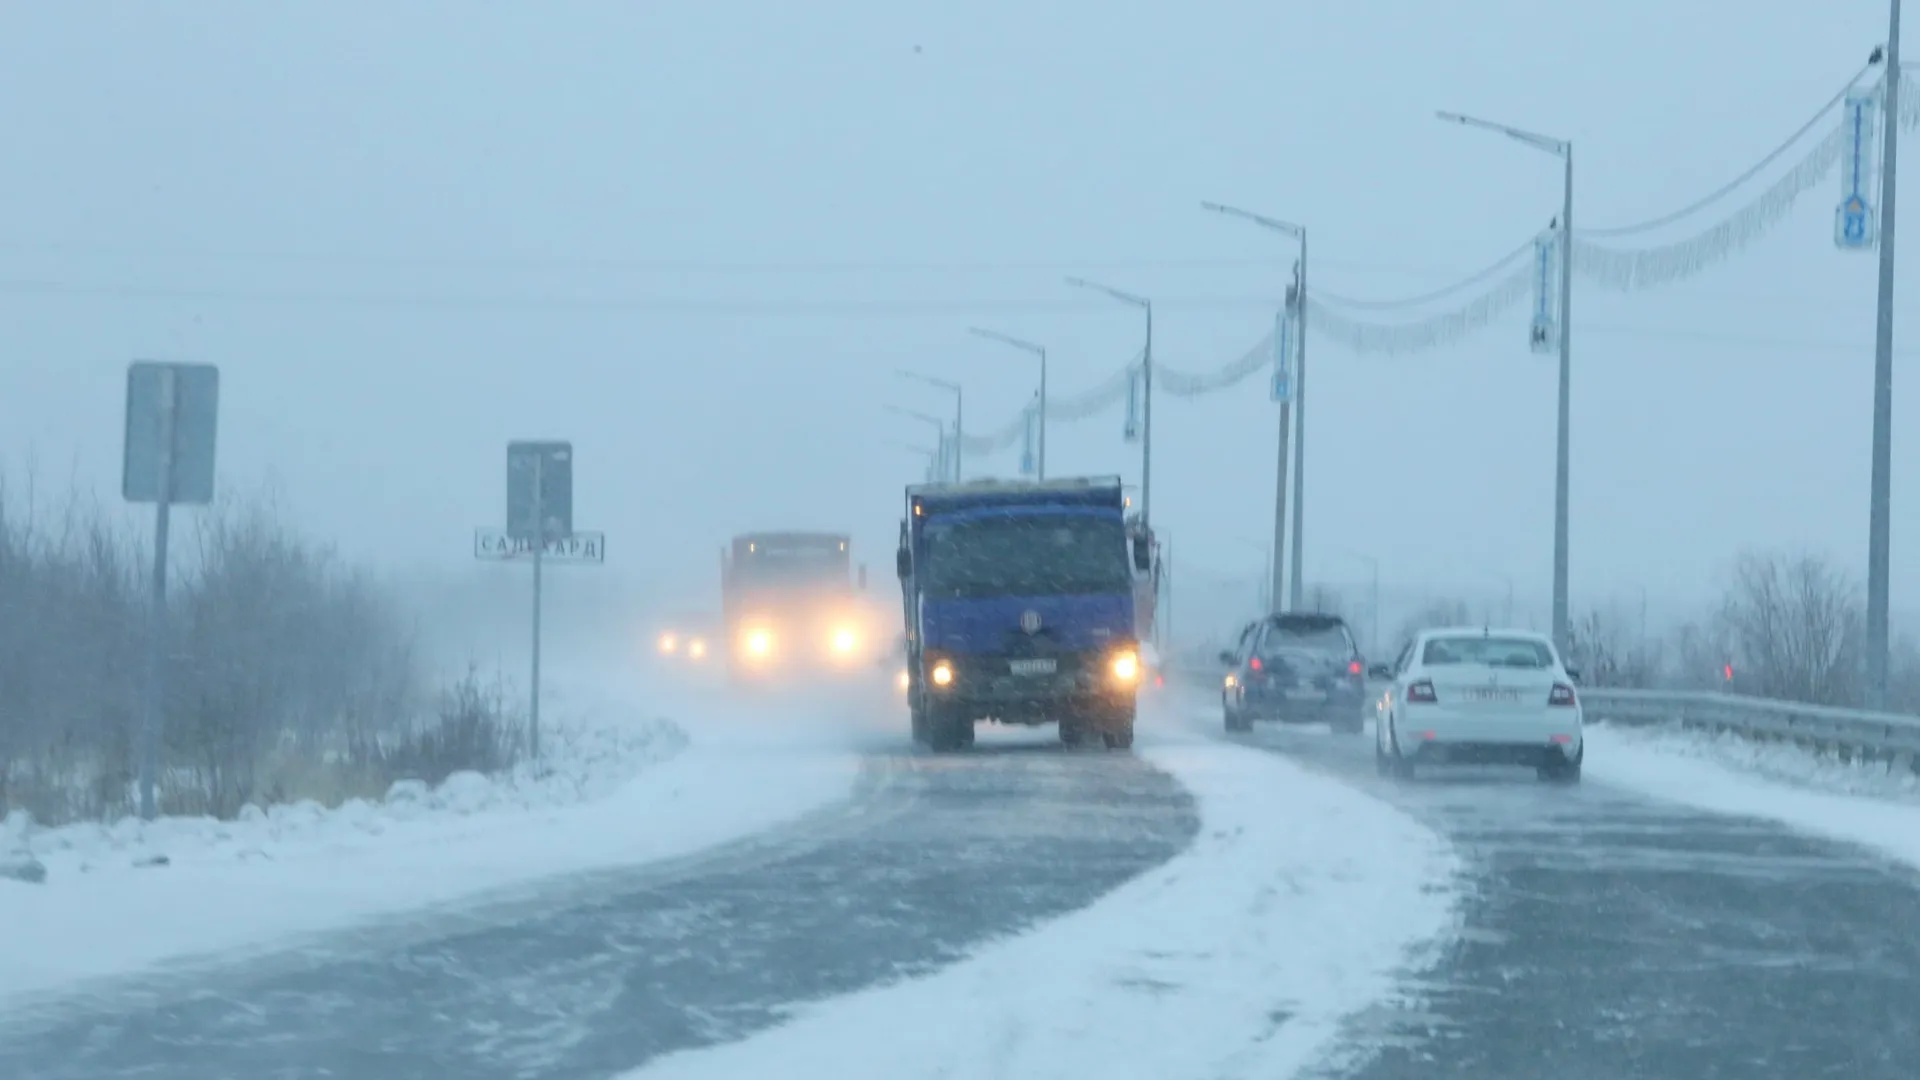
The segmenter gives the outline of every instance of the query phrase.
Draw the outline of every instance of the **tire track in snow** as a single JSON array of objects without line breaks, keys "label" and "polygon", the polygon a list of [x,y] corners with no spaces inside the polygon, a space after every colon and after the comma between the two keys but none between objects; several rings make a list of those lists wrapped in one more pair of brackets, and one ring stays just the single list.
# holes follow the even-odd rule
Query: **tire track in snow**
[{"label": "tire track in snow", "polygon": [[1920,1060],[1920,1024],[1907,1005],[1920,994],[1920,875],[1858,848],[1793,832],[1772,822],[1707,813],[1592,782],[1571,789],[1539,784],[1530,773],[1441,772],[1405,784],[1375,776],[1370,738],[1261,725],[1247,741],[1319,768],[1416,815],[1452,840],[1470,868],[1462,937],[1425,978],[1419,1001],[1375,1010],[1351,1030],[1349,1063],[1325,1074],[1359,1080],[1621,1080],[1806,1080],[1907,1080]]},{"label": "tire track in snow", "polygon": [[874,754],[859,798],[811,820],[678,862],[592,876],[313,942],[270,959],[123,986],[12,1018],[0,1030],[0,1075],[70,1080],[131,1076],[209,1080],[226,1077],[603,1077],[669,1052],[737,1039],[781,1021],[788,1006],[935,969],[986,941],[1079,907],[1187,847],[1199,825],[1191,799],[1172,779],[1131,755],[987,744],[962,757]]}]

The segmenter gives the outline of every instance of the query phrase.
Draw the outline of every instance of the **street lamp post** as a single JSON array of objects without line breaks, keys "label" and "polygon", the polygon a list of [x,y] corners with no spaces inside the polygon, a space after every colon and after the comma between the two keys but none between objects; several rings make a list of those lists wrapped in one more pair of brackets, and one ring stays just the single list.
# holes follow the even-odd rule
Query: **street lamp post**
[{"label": "street lamp post", "polygon": [[896,441],[891,444],[899,449],[926,456],[927,464],[928,480],[932,480],[936,474],[940,453],[937,449]]},{"label": "street lamp post", "polygon": [[1141,522],[1144,527],[1150,525],[1151,462],[1152,456],[1152,411],[1153,325],[1152,304],[1149,299],[1082,278],[1070,277],[1064,280],[1070,286],[1100,292],[1120,302],[1141,309],[1145,315],[1145,345],[1143,355],[1142,381],[1143,405],[1142,430]]},{"label": "street lamp post", "polygon": [[[1298,611],[1302,602],[1303,577],[1304,439],[1304,384],[1306,348],[1308,237],[1304,226],[1217,203],[1203,202],[1202,209],[1247,221],[1297,240],[1300,248],[1295,287],[1300,337],[1295,351],[1292,393],[1281,405],[1275,520],[1275,551],[1284,550],[1282,534],[1287,503],[1286,477],[1290,438],[1298,443],[1293,448],[1293,504],[1291,534],[1289,607]],[[1276,604],[1280,595],[1279,560],[1275,561],[1272,591]]]},{"label": "street lamp post", "polygon": [[1047,349],[1041,345],[994,331],[980,328],[969,328],[968,333],[981,338],[996,341],[1030,353],[1038,357],[1040,366],[1038,418],[1038,443],[1037,480],[1045,481],[1046,474],[1047,394]]},{"label": "street lamp post", "polygon": [[946,427],[946,421],[933,415],[889,405],[886,409],[897,414],[921,420],[933,424],[938,435],[938,445],[940,449],[938,456],[942,467],[940,471],[944,474],[949,474],[944,478],[950,478],[953,462],[949,449],[950,442]]},{"label": "street lamp post", "polygon": [[961,384],[936,378],[904,369],[897,369],[896,373],[901,377],[921,382],[952,392],[956,399],[956,409],[953,422],[952,461],[953,480],[957,483],[963,479],[962,471],[963,391]]},{"label": "street lamp post", "polygon": [[1573,163],[1573,144],[1568,141],[1460,114],[1442,111],[1436,114],[1441,120],[1495,132],[1563,159],[1564,165],[1563,209],[1560,216],[1559,355],[1552,635],[1557,647],[1563,651],[1569,647],[1568,577],[1569,567],[1570,386]]}]

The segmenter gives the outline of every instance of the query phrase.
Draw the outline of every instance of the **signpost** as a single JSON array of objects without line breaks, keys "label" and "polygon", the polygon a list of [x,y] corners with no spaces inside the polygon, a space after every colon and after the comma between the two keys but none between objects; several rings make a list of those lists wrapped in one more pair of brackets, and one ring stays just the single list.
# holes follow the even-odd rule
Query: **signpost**
[{"label": "signpost", "polygon": [[1835,216],[1835,243],[1842,251],[1863,251],[1875,249],[1877,241],[1877,221],[1870,198],[1877,164],[1873,137],[1878,125],[1877,100],[1870,91],[1848,94],[1843,107],[1843,119],[1847,141],[1847,156],[1843,162],[1843,186],[1842,199]]},{"label": "signpost", "polygon": [[529,749],[534,760],[540,758],[539,721],[541,656],[541,616],[544,564],[549,560],[561,564],[600,564],[604,562],[604,536],[597,532],[574,532],[572,507],[573,453],[569,441],[515,441],[508,444],[506,529],[476,529],[473,554],[477,560],[503,562],[531,562],[533,578],[531,682],[529,716]]},{"label": "signpost", "polygon": [[131,503],[152,503],[156,507],[154,553],[150,591],[146,684],[142,710],[139,757],[139,807],[142,820],[152,820],[156,813],[155,794],[159,738],[165,722],[167,629],[166,589],[171,505],[207,505],[213,498],[219,379],[215,365],[135,361],[128,368],[123,456],[122,498]]},{"label": "signpost", "polygon": [[1558,326],[1558,272],[1560,264],[1555,247],[1560,238],[1556,229],[1550,229],[1535,238],[1534,309],[1529,331],[1530,350],[1536,354],[1548,354],[1557,350],[1559,337]]},{"label": "signpost", "polygon": [[[565,539],[549,539],[543,546],[540,554],[543,563],[572,564],[604,564],[605,541],[602,533],[595,531],[580,531]],[[534,554],[532,540],[514,540],[505,531],[481,528],[475,530],[474,555],[476,559],[503,562],[522,561],[531,562]]]}]

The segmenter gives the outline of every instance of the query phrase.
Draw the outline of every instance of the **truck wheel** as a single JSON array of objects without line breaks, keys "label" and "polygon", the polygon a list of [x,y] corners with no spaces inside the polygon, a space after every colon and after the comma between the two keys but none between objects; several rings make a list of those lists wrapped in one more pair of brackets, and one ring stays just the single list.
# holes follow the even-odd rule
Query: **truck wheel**
[{"label": "truck wheel", "polygon": [[927,732],[927,742],[930,749],[937,753],[946,753],[964,750],[974,744],[974,723],[972,718],[951,707],[938,707],[929,705],[926,709],[923,723]]},{"label": "truck wheel", "polygon": [[1102,729],[1102,737],[1107,750],[1128,750],[1133,746],[1136,706],[1130,703],[1108,718]]}]

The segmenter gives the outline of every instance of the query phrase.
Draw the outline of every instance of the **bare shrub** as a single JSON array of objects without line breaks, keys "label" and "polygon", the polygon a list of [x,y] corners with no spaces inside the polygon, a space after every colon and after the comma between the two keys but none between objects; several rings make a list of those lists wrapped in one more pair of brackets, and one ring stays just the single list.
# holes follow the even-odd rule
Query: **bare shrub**
[{"label": "bare shrub", "polygon": [[1739,655],[1743,684],[1762,696],[1826,705],[1857,706],[1862,698],[1861,670],[1864,624],[1859,591],[1850,579],[1823,560],[1807,554],[1792,558],[1748,552],[1736,564],[1733,584],[1720,612]]},{"label": "bare shrub", "polygon": [[[166,718],[157,784],[164,812],[232,815],[245,805],[309,798],[331,805],[355,796],[383,794],[399,768],[426,780],[460,770],[495,771],[513,763],[519,735],[497,686],[489,691],[471,670],[435,710],[423,695],[412,630],[385,588],[287,527],[270,497],[228,502],[193,514],[169,589],[170,647]],[[149,542],[122,532],[99,506],[75,497],[55,513],[40,504],[29,473],[26,484],[11,491],[0,481],[0,815],[21,808],[45,823],[124,816],[132,811],[147,635]]]},{"label": "bare shrub", "polygon": [[477,668],[471,666],[463,679],[442,691],[434,718],[411,732],[382,756],[388,780],[417,779],[434,786],[458,771],[499,772],[511,767],[521,756],[524,730],[517,712],[509,705],[506,683],[497,676],[489,682],[481,681]]},{"label": "bare shrub", "polygon": [[1604,616],[1599,611],[1591,611],[1571,626],[1567,654],[1568,666],[1578,671],[1584,684],[1595,687],[1650,688],[1658,684],[1661,677],[1660,654],[1654,645],[1638,634],[1629,635],[1621,628],[1621,620]]}]

